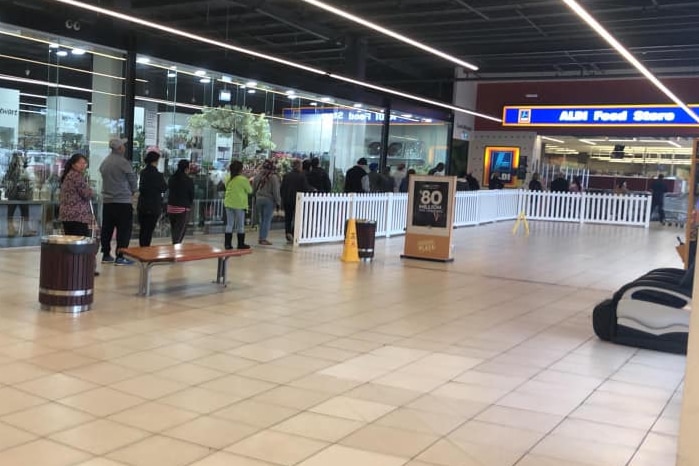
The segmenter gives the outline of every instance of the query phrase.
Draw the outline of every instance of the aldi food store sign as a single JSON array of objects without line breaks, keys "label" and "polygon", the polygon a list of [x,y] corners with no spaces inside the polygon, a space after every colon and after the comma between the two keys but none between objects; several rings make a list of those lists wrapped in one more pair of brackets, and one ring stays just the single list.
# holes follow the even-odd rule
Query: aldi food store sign
[{"label": "aldi food store sign", "polygon": [[[681,107],[670,105],[642,105],[632,106],[505,106],[503,113],[503,126],[516,126],[601,127],[657,127],[680,126],[699,126]],[[699,115],[699,105],[691,105],[691,109]]]}]

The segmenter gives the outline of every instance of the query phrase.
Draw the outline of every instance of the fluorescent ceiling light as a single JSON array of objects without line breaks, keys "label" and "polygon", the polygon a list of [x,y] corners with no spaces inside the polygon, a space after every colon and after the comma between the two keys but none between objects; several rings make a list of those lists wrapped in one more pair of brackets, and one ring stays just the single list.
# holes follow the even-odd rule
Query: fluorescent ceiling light
[{"label": "fluorescent ceiling light", "polygon": [[310,105],[312,106],[316,106],[319,104],[316,102],[310,102]]},{"label": "fluorescent ceiling light", "polygon": [[677,148],[681,148],[682,146],[679,144],[673,141],[667,140],[665,142]]},{"label": "fluorescent ceiling light", "polygon": [[449,61],[463,67],[474,71],[479,70],[477,66],[459,59],[453,56],[414,40],[357,16],[332,6],[316,0],[303,0],[305,2],[359,24],[410,45]]},{"label": "fluorescent ceiling light", "polygon": [[427,123],[432,123],[433,121],[433,120],[428,118],[424,118],[423,117],[422,122]]},{"label": "fluorescent ceiling light", "polygon": [[168,71],[167,76],[168,78],[172,78],[177,77],[177,72],[175,71]]},{"label": "fluorescent ceiling light", "polygon": [[285,93],[286,95],[291,96],[295,95],[296,93],[296,91],[292,90],[287,90]]},{"label": "fluorescent ceiling light", "polygon": [[256,90],[254,89],[248,89],[247,92],[249,94],[255,94],[256,92]]},{"label": "fluorescent ceiling light", "polygon": [[95,90],[51,82],[32,79],[24,78],[8,75],[4,75],[0,74],[0,80],[25,83],[53,88],[66,89],[89,93],[94,93],[106,95],[120,98],[125,96],[122,94],[110,93],[108,92]]},{"label": "fluorescent ceiling light", "polygon": [[410,114],[406,113],[407,114],[401,114],[400,117],[405,118],[410,118],[414,115]]},{"label": "fluorescent ceiling light", "polygon": [[57,43],[50,43],[49,46],[50,49],[57,49],[61,46]]},{"label": "fluorescent ceiling light", "polygon": [[255,81],[249,81],[244,84],[248,87],[255,87],[259,84]]},{"label": "fluorescent ceiling light", "polygon": [[591,140],[585,139],[579,139],[579,141],[589,145],[596,145],[596,143]]},{"label": "fluorescent ceiling light", "polygon": [[73,48],[71,51],[72,54],[78,56],[84,55],[86,52],[86,50],[81,48]]},{"label": "fluorescent ceiling light", "polygon": [[232,83],[232,78],[230,76],[224,75],[221,77],[221,81],[225,82],[226,83]]},{"label": "fluorescent ceiling light", "polygon": [[62,57],[66,57],[68,54],[69,53],[65,50],[60,50],[56,52],[56,55]]},{"label": "fluorescent ceiling light", "polygon": [[206,77],[199,79],[199,82],[203,84],[207,84],[211,83],[211,79],[207,77]]},{"label": "fluorescent ceiling light", "polygon": [[574,0],[561,0],[567,5],[582,19],[615,49],[621,55],[662,92],[685,111],[693,120],[699,123],[699,117],[681,100],[671,91],[641,63],[594,18]]},{"label": "fluorescent ceiling light", "polygon": [[198,70],[193,73],[197,76],[204,76],[208,73],[206,71],[202,70]]},{"label": "fluorescent ceiling light", "polygon": [[328,97],[324,97],[320,99],[322,100],[320,101],[327,103],[332,102],[332,99]]},{"label": "fluorescent ceiling light", "polygon": [[356,103],[352,106],[355,108],[362,108],[363,105],[360,103]]},{"label": "fluorescent ceiling light", "polygon": [[370,89],[439,107],[501,123],[502,119],[445,103],[406,93],[365,82],[330,73],[319,69],[233,45],[157,23],[76,0],[52,0],[55,2],[69,5],[145,27],[163,32],[174,36],[183,37],[198,42],[252,56],[324,76]]},{"label": "fluorescent ceiling light", "polygon": [[138,57],[136,60],[136,62],[142,64],[147,64],[151,62],[150,58],[146,57]]},{"label": "fluorescent ceiling light", "polygon": [[565,141],[558,139],[553,138],[545,136],[540,137],[544,140],[546,140],[558,143],[564,143]]}]

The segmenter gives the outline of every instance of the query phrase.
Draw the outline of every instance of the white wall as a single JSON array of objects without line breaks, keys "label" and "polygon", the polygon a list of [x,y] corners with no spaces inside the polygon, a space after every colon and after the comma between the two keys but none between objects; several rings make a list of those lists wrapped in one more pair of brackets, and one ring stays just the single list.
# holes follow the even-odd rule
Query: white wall
[{"label": "white wall", "polygon": [[17,145],[19,132],[19,90],[0,88],[0,128],[4,128],[12,133],[8,140],[0,141],[0,144],[9,145],[13,148]]}]

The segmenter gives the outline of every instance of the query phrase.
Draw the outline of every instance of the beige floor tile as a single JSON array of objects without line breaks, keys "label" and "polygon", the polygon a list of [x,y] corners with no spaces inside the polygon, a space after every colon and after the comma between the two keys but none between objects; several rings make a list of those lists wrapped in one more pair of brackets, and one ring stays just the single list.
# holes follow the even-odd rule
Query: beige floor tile
[{"label": "beige floor tile", "polygon": [[290,386],[279,386],[254,396],[252,400],[300,410],[307,409],[320,403],[331,397],[331,394],[303,389]]},{"label": "beige floor tile", "polygon": [[[543,436],[543,434],[529,430],[497,425],[476,421],[469,421],[457,429],[449,435],[449,439],[457,443],[466,442],[491,446],[493,448],[503,448],[523,452],[532,448]],[[502,441],[506,438],[506,442]]]},{"label": "beige floor tile", "polygon": [[197,385],[223,376],[225,373],[220,371],[189,363],[185,363],[173,366],[154,373],[154,375],[167,378],[191,385]]},{"label": "beige floor tile", "polygon": [[114,363],[131,369],[136,371],[145,372],[154,372],[177,364],[181,362],[176,359],[160,355],[154,352],[140,352],[138,353],[134,353],[111,360]]},{"label": "beige floor tile", "polygon": [[212,350],[201,348],[184,343],[178,343],[176,344],[163,346],[156,349],[153,352],[157,354],[182,361],[189,361],[205,357],[212,354]]},{"label": "beige floor tile", "polygon": [[364,422],[372,422],[397,408],[391,405],[362,400],[341,396],[330,399],[312,408],[312,412]]},{"label": "beige floor tile", "polygon": [[95,455],[101,455],[142,439],[150,435],[150,433],[103,419],[100,419],[51,435],[50,438],[56,441],[74,448],[89,452]]},{"label": "beige floor tile", "polygon": [[308,412],[303,412],[280,423],[272,427],[273,430],[329,442],[336,442],[353,432],[363,427],[366,423],[347,419]]},{"label": "beige floor tile", "polygon": [[118,382],[111,385],[114,389],[146,399],[153,400],[181,390],[187,388],[185,384],[161,377],[154,376],[154,375],[147,374]]},{"label": "beige floor tile", "polygon": [[386,375],[373,380],[374,383],[398,388],[402,388],[423,393],[427,393],[444,384],[447,380],[440,378],[430,377],[422,375],[401,372],[397,371]]},{"label": "beige floor tile", "polygon": [[[571,461],[558,458],[546,457],[540,455],[528,454],[516,465],[518,466],[589,466],[589,463],[584,463],[575,461]],[[652,466],[663,466],[660,464],[655,464]],[[580,456],[583,457],[585,453],[581,453]],[[674,466],[674,461],[671,465]],[[671,466],[670,464],[665,466]]]},{"label": "beige floor tile", "polygon": [[454,382],[475,385],[480,385],[486,387],[507,390],[512,390],[526,381],[528,378],[507,375],[487,373],[474,370],[471,370],[454,379]]},{"label": "beige floor tile", "polygon": [[0,416],[15,412],[21,411],[31,407],[45,403],[46,400],[26,393],[11,387],[0,388]]},{"label": "beige floor tile", "polygon": [[199,387],[233,395],[243,398],[247,398],[277,387],[277,385],[273,383],[236,375],[228,375],[208,382],[202,383]]},{"label": "beige floor tile", "polygon": [[412,458],[439,439],[440,436],[377,425],[368,425],[348,436],[340,442],[343,445],[356,448],[362,450],[367,450],[394,456],[401,457]]},{"label": "beige floor tile", "polygon": [[529,430],[541,433],[548,433],[565,418],[561,416],[532,411],[496,406],[491,406],[476,417],[476,420],[489,423]]},{"label": "beige floor tile", "polygon": [[2,417],[1,421],[37,435],[43,436],[94,420],[94,417],[81,411],[67,407],[57,403],[49,403],[37,406]]},{"label": "beige floor tile", "polygon": [[307,389],[334,394],[340,394],[352,389],[362,384],[360,381],[341,379],[336,377],[319,374],[313,374],[293,381],[288,384],[288,385],[300,388]]},{"label": "beige floor tile", "polygon": [[30,363],[24,362],[15,362],[10,364],[6,364],[0,367],[0,383],[11,385],[40,378],[51,374],[51,371]]},{"label": "beige floor tile", "polygon": [[7,465],[18,465],[65,466],[74,465],[90,458],[90,454],[60,444],[49,440],[41,439],[28,443],[0,452],[0,464]]},{"label": "beige floor tile", "polygon": [[59,403],[69,406],[99,417],[106,416],[127,409],[136,405],[144,403],[144,399],[130,395],[105,387],[92,390],[58,400]]},{"label": "beige floor tile", "polygon": [[402,458],[371,452],[360,450],[339,445],[334,445],[303,462],[298,466],[325,466],[329,465],[338,466],[354,466],[358,465],[367,466],[399,466],[403,465],[407,462],[407,458]]},{"label": "beige floor tile", "polygon": [[258,431],[257,428],[244,424],[207,416],[203,416],[163,432],[163,435],[194,443],[214,449],[220,449],[233,444],[246,437]]},{"label": "beige floor tile", "polygon": [[192,464],[191,466],[276,466],[271,463],[264,462],[257,460],[225,452],[218,452]]},{"label": "beige floor tile", "polygon": [[313,371],[306,368],[302,368],[290,367],[272,362],[270,363],[264,363],[239,371],[238,374],[242,376],[258,379],[278,384],[284,384],[300,378],[308,374]]},{"label": "beige floor tile", "polygon": [[348,397],[369,401],[400,406],[410,402],[420,397],[422,393],[417,391],[373,383],[367,383],[356,388],[346,393]]},{"label": "beige floor tile", "polygon": [[25,392],[48,399],[54,400],[93,389],[98,386],[93,383],[61,373],[57,373],[15,385],[15,387]]},{"label": "beige floor tile", "polygon": [[217,353],[190,361],[192,363],[204,367],[226,373],[235,373],[248,368],[253,367],[259,363],[255,361],[232,355],[220,353]]},{"label": "beige floor tile", "polygon": [[203,414],[211,413],[216,410],[219,410],[240,400],[240,397],[197,387],[192,387],[159,399],[158,402],[179,408],[197,412]]},{"label": "beige floor tile", "polygon": [[58,351],[60,352],[50,353],[25,360],[29,363],[40,367],[46,370],[59,372],[68,370],[96,362],[94,359],[79,355],[70,351]]},{"label": "beige floor tile", "polygon": [[643,430],[626,428],[603,423],[599,423],[577,419],[565,419],[552,433],[583,440],[615,445],[621,445],[635,448],[639,447],[648,432]]},{"label": "beige floor tile", "polygon": [[479,444],[470,444],[466,442],[455,442],[447,440],[440,440],[418,456],[418,460],[445,466],[513,466],[523,453]]},{"label": "beige floor tile", "polygon": [[278,432],[268,431],[263,431],[237,443],[226,449],[226,451],[282,465],[289,466],[296,464],[327,446],[327,443]]},{"label": "beige floor tile", "polygon": [[198,413],[155,402],[149,402],[123,411],[109,417],[109,419],[120,423],[151,432],[157,433],[167,429],[184,423],[200,415]]},{"label": "beige floor tile", "polygon": [[114,461],[104,458],[94,458],[84,462],[80,463],[75,466],[129,466],[124,463]]},{"label": "beige floor tile", "polygon": [[405,407],[429,412],[448,415],[462,418],[465,420],[474,416],[482,411],[490,405],[485,403],[467,400],[461,400],[453,398],[428,394],[423,396],[408,404]]},{"label": "beige floor tile", "polygon": [[376,424],[383,426],[398,428],[413,432],[442,436],[450,432],[465,422],[465,417],[459,416],[454,416],[443,413],[436,413],[407,408],[398,408],[377,420]]},{"label": "beige floor tile", "polygon": [[151,466],[155,465],[184,466],[204,457],[210,453],[209,449],[201,446],[166,437],[156,435],[148,438],[119,450],[113,452],[107,455],[109,459],[120,461],[133,466]]},{"label": "beige floor tile", "polygon": [[628,465],[629,466],[675,466],[678,460],[676,454],[666,454],[643,450],[638,450]]},{"label": "beige floor tile", "polygon": [[[576,438],[553,434],[548,436],[532,449],[531,453],[538,455],[547,456],[561,459],[567,461],[581,461],[593,465],[607,466],[608,465],[624,465],[631,459],[635,451],[635,448],[619,445],[613,445],[582,440]],[[579,452],[585,452],[584,456]]]},{"label": "beige floor tile", "polygon": [[11,447],[29,442],[37,438],[37,436],[23,430],[21,430],[6,424],[0,423],[0,450],[4,450]]},{"label": "beige floor tile", "polygon": [[268,362],[286,356],[289,352],[281,350],[267,347],[260,344],[248,344],[228,351],[228,354],[260,362]]},{"label": "beige floor tile", "polygon": [[449,382],[432,391],[433,395],[469,401],[480,402],[491,404],[495,402],[509,393],[509,389],[501,389],[490,387],[452,382]]},{"label": "beige floor tile", "polygon": [[104,385],[108,385],[137,376],[141,372],[107,361],[88,365],[75,369],[66,372],[66,374],[97,384]]},{"label": "beige floor tile", "polygon": [[262,428],[265,428],[278,423],[293,416],[298,413],[298,409],[289,408],[277,405],[250,400],[246,400],[212,413],[213,416],[244,423]]}]

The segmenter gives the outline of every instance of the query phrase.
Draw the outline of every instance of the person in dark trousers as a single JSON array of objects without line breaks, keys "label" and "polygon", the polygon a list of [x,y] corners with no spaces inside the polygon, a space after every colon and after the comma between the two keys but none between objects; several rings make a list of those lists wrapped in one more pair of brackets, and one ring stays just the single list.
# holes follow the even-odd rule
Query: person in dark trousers
[{"label": "person in dark trousers", "polygon": [[445,164],[440,162],[433,168],[428,171],[428,175],[433,176],[444,176],[445,174]]},{"label": "person in dark trousers", "polygon": [[140,227],[139,236],[139,247],[146,247],[151,245],[153,233],[160,217],[162,213],[163,193],[167,190],[168,186],[162,173],[158,171],[157,166],[160,156],[159,150],[156,147],[147,152],[144,162],[146,166],[140,173],[139,192],[139,196],[137,208],[138,219]]},{"label": "person in dark trousers", "polygon": [[553,192],[560,192],[565,193],[569,192],[569,182],[565,177],[562,172],[557,172],[555,179],[551,182],[550,191]]},{"label": "person in dark trousers", "polygon": [[370,183],[367,171],[367,159],[362,157],[357,162],[355,166],[351,168],[346,172],[344,192],[349,193],[366,193],[370,192]]},{"label": "person in dark trousers", "polygon": [[308,183],[320,193],[329,193],[331,190],[331,182],[328,174],[320,165],[320,161],[318,157],[313,157],[310,162],[310,173],[307,174]]},{"label": "person in dark trousers", "polygon": [[390,167],[384,167],[381,174],[382,178],[382,192],[390,193],[394,191],[394,180],[390,173]]},{"label": "person in dark trousers", "polygon": [[664,174],[659,174],[657,178],[652,182],[651,187],[652,196],[651,203],[651,214],[657,207],[659,220],[661,224],[665,224],[664,199],[665,195],[668,191],[667,187],[664,182]]},{"label": "person in dark trousers", "polygon": [[[109,146],[111,151],[100,166],[99,170],[102,176],[102,186],[103,214],[101,235],[102,263],[113,263],[117,265],[130,265],[134,262],[122,256],[120,250],[128,247],[132,233],[133,215],[132,199],[133,195],[138,189],[137,177],[133,171],[130,161],[125,158],[125,140],[119,139],[110,139]],[[117,234],[116,260],[111,254],[111,239],[115,229]]]},{"label": "person in dark trousers", "polygon": [[382,175],[379,173],[378,168],[379,167],[378,163],[371,163],[369,166],[369,172],[368,176],[370,187],[370,192],[382,192]]},{"label": "person in dark trousers", "polygon": [[290,172],[285,175],[282,181],[280,190],[285,216],[285,234],[288,243],[293,243],[294,223],[297,193],[302,192],[310,192],[311,188],[303,171],[301,161],[296,159],[292,161],[292,168]]},{"label": "person in dark trousers", "polygon": [[399,192],[403,193],[407,193],[409,188],[409,182],[410,176],[416,174],[416,171],[413,169],[409,169],[407,172],[406,176],[401,180],[401,184],[399,188]]},{"label": "person in dark trousers", "polygon": [[181,244],[185,236],[188,214],[194,202],[194,185],[193,180],[189,177],[190,163],[188,160],[179,160],[176,172],[168,179],[168,197],[167,210],[169,221],[170,219],[172,244]]},{"label": "person in dark trousers", "polygon": [[498,172],[494,172],[491,177],[489,181],[489,189],[492,190],[497,190],[502,189],[504,188],[504,184],[501,179],[500,177],[500,173]]}]

